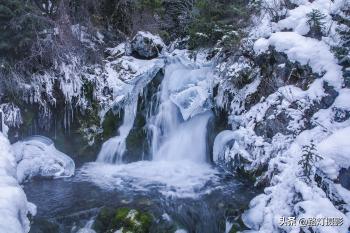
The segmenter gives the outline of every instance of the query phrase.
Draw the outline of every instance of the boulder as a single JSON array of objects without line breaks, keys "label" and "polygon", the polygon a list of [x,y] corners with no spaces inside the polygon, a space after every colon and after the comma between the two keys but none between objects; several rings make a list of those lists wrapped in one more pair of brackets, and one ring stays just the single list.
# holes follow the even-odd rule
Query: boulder
[{"label": "boulder", "polygon": [[153,220],[152,216],[147,212],[142,212],[139,210],[132,209],[124,207],[115,209],[107,207],[103,207],[96,218],[92,227],[97,233],[110,232],[119,232],[142,233],[148,233]]},{"label": "boulder", "polygon": [[159,56],[159,55],[165,46],[165,45],[160,37],[147,32],[139,31],[134,37],[131,42],[131,51],[132,55],[138,58],[147,59],[151,59]]}]

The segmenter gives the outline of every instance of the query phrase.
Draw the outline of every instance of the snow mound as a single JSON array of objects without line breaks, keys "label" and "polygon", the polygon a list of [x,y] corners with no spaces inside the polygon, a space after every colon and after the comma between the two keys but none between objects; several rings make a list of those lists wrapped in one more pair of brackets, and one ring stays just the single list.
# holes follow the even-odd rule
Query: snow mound
[{"label": "snow mound", "polygon": [[[319,143],[318,148],[318,150],[322,156],[324,156],[329,159],[332,159],[337,164],[334,164],[336,170],[340,170],[340,168],[349,168],[350,166],[350,142],[349,138],[350,134],[350,127],[347,127],[343,129],[340,129],[336,131],[328,137]],[[322,161],[323,163],[326,161]]]},{"label": "snow mound", "polygon": [[61,177],[69,177],[74,175],[75,167],[74,161],[70,157],[59,151],[55,147],[52,141],[48,138],[41,136],[34,136],[25,140],[17,142],[12,145],[16,158],[18,164],[17,169],[17,176],[19,181],[22,182],[36,176],[47,177],[52,177],[56,178]]},{"label": "snow mound", "polygon": [[12,150],[8,140],[1,132],[0,134],[0,203],[0,232],[7,233],[18,233],[29,232],[30,224],[29,220],[27,216],[29,213],[35,216],[36,212],[36,208],[33,204],[28,202],[25,194],[21,187],[16,179],[16,161]]}]

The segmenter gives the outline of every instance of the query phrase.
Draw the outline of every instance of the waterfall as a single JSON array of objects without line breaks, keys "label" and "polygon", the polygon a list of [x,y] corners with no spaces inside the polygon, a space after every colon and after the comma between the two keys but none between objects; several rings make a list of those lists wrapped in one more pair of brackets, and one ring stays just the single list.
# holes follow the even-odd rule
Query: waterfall
[{"label": "waterfall", "polygon": [[[148,135],[150,151],[153,161],[176,161],[189,160],[193,162],[206,162],[206,155],[207,123],[212,114],[210,100],[212,75],[210,67],[200,67],[185,58],[168,56],[167,60],[168,64],[165,68],[164,76],[158,92],[156,101],[153,98],[149,106],[146,126],[148,129]],[[118,135],[106,141],[103,145],[97,160],[98,162],[115,163],[120,163],[126,148],[126,139],[133,126],[136,115],[137,103],[137,97],[132,103],[125,106],[123,125],[118,130]],[[155,109],[153,105],[157,106]]]},{"label": "waterfall", "polygon": [[[154,161],[170,161],[189,160],[197,162],[206,162],[206,146],[207,124],[211,114],[210,110],[197,106],[199,101],[196,102],[196,93],[191,93],[187,95],[189,89],[195,85],[197,80],[201,80],[201,77],[207,77],[207,70],[189,66],[188,64],[183,64],[180,60],[175,60],[172,64],[168,65],[165,70],[165,75],[158,93],[158,112],[153,116],[149,117],[148,122],[151,138],[151,150]],[[194,113],[194,116],[190,118],[190,113]],[[180,101],[178,97],[184,97]]]},{"label": "waterfall", "polygon": [[129,133],[133,126],[136,115],[137,103],[138,102],[134,102],[126,105],[124,109],[123,121],[122,125],[118,128],[118,136],[113,137],[108,140],[102,145],[102,149],[98,155],[97,162],[115,163],[119,163],[122,161],[122,157],[126,149],[126,139]]},{"label": "waterfall", "polygon": [[[183,198],[189,197],[193,198],[209,191],[204,188],[209,180],[212,184],[218,181],[215,170],[206,162],[208,153],[207,128],[208,122],[212,115],[212,84],[213,78],[211,66],[200,66],[183,56],[174,55],[166,58],[166,65],[164,69],[164,76],[157,88],[149,88],[143,86],[144,102],[139,103],[144,105],[137,107],[137,101],[125,106],[124,119],[123,125],[119,129],[118,135],[104,143],[96,163],[89,163],[83,166],[77,176],[81,180],[94,182],[102,188],[111,189],[129,190],[133,192],[137,190],[141,191],[150,190],[158,192],[165,196],[172,197],[176,196]],[[145,124],[136,126],[146,130],[145,142],[148,142],[147,147],[137,151],[149,153],[147,157],[153,159],[150,161],[144,160],[128,163],[121,163],[126,148],[125,141],[134,124],[136,109],[141,109],[145,112],[136,113],[145,117]],[[135,91],[131,99],[136,100],[135,95],[139,96],[143,92]],[[135,144],[130,146],[139,147],[146,144],[139,145]],[[143,155],[138,155],[140,159]]]}]

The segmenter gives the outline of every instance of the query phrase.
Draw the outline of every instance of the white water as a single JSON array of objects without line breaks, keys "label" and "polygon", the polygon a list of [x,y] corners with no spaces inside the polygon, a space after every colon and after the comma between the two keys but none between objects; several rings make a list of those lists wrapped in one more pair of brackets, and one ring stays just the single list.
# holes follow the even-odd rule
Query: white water
[{"label": "white water", "polygon": [[[206,73],[207,69],[198,69],[184,64],[180,61],[175,60],[173,64],[168,65],[165,70],[165,73],[158,96],[159,102],[158,112],[155,116],[151,116],[148,121],[148,126],[151,131],[152,139],[151,144],[153,159],[155,161],[162,161],[189,160],[202,163],[206,161],[206,144],[207,124],[211,114],[202,107],[203,103],[196,101],[200,96],[195,94],[189,96],[179,104],[177,100],[182,93],[187,93],[187,89],[193,89],[194,84],[203,78]],[[188,117],[192,115],[192,119]]]},{"label": "white water", "polygon": [[148,190],[154,187],[160,192],[165,195],[190,196],[201,194],[199,190],[209,181],[215,181],[215,170],[206,163],[207,151],[207,125],[212,114],[207,104],[210,94],[211,73],[208,68],[200,68],[187,60],[176,58],[169,58],[171,63],[165,67],[165,74],[158,94],[158,107],[155,113],[148,115],[147,126],[150,132],[152,161],[142,161],[126,164],[111,164],[112,163],[121,162],[122,156],[125,151],[125,140],[131,129],[134,121],[136,106],[126,106],[123,125],[119,128],[119,135],[105,142],[99,155],[97,161],[102,161],[110,164],[90,163],[84,166],[79,172],[78,179],[89,180],[104,188],[110,189],[119,188],[138,190]]},{"label": "white water", "polygon": [[132,103],[126,105],[124,110],[123,123],[118,130],[118,135],[110,139],[103,143],[102,148],[97,158],[97,162],[114,163],[121,163],[123,155],[126,149],[126,139],[129,133],[133,126],[136,114],[137,105],[136,103]]}]

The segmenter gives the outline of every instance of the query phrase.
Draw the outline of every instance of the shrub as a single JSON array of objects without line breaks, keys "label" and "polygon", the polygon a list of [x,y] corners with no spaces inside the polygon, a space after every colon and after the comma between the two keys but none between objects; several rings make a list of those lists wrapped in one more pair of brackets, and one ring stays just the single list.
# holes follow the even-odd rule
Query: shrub
[{"label": "shrub", "polygon": [[302,148],[302,152],[303,152],[301,160],[297,163],[302,166],[302,176],[307,182],[311,182],[314,176],[315,164],[318,161],[322,159],[322,157],[317,154],[317,151],[314,143],[311,141],[310,145],[304,145]]},{"label": "shrub", "polygon": [[321,39],[324,33],[325,28],[325,24],[324,20],[326,17],[325,15],[318,10],[314,9],[309,13],[307,14],[307,18],[308,18],[307,22],[310,28],[310,30],[309,35],[314,38],[319,39]]}]

